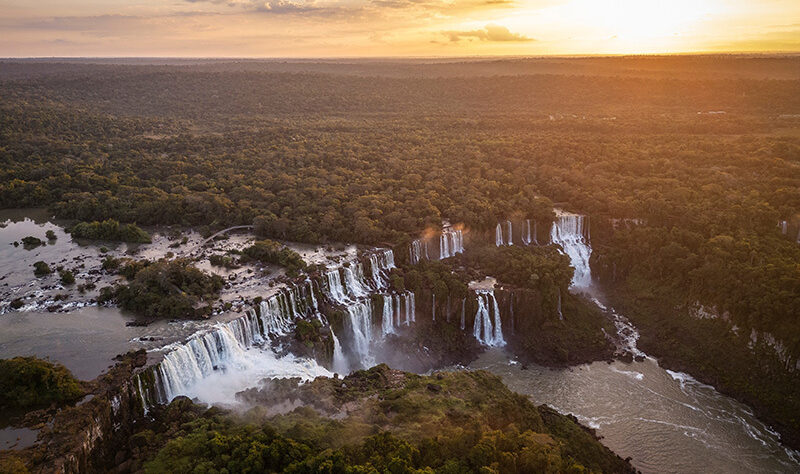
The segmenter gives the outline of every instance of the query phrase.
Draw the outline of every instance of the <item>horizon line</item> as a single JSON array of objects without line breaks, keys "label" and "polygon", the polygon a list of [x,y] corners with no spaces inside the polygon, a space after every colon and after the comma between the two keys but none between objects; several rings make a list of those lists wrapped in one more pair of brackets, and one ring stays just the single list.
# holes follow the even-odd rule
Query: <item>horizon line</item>
[{"label": "horizon line", "polygon": [[10,56],[0,57],[0,61],[21,60],[135,60],[226,60],[251,61],[272,61],[281,60],[285,61],[332,60],[440,60],[445,59],[456,60],[473,59],[557,59],[608,58],[624,58],[631,57],[646,58],[690,56],[700,57],[727,56],[759,56],[763,57],[800,56],[800,50],[784,51],[715,51],[648,53],[596,53],[517,55],[488,54],[447,56],[443,55],[417,56],[408,55],[386,56],[237,56],[148,56],[144,55],[138,56]]}]

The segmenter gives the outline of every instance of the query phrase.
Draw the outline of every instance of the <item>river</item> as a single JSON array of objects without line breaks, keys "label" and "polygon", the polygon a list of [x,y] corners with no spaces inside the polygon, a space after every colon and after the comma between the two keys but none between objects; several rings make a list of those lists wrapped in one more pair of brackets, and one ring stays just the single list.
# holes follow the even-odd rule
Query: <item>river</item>
[{"label": "river", "polygon": [[552,369],[531,365],[524,369],[499,348],[485,352],[468,369],[485,369],[500,376],[513,391],[530,396],[537,404],[546,403],[561,412],[574,414],[581,423],[596,429],[603,443],[622,457],[631,457],[633,466],[645,473],[787,473],[800,472],[800,454],[782,446],[777,435],[757,419],[748,407],[685,375],[664,370],[651,358],[631,364],[598,362],[566,369]]}]

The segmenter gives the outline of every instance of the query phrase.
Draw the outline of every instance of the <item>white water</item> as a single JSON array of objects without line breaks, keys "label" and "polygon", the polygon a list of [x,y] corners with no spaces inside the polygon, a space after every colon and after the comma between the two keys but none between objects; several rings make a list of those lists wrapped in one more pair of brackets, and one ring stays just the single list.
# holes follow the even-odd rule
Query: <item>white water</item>
[{"label": "white water", "polygon": [[510,220],[509,220],[507,221],[506,222],[507,235],[506,244],[508,245],[513,245],[513,235],[512,224]]},{"label": "white water", "polygon": [[421,239],[417,239],[411,242],[409,249],[410,263],[415,264],[419,263],[423,259],[429,260],[428,245],[427,241]]},{"label": "white water", "polygon": [[333,358],[332,362],[333,370],[336,373],[345,374],[349,373],[349,368],[340,343],[332,329],[331,331],[331,335],[333,342]]},{"label": "white water", "polygon": [[499,308],[496,301],[493,290],[477,290],[476,295],[478,306],[473,327],[473,335],[481,344],[493,347],[500,347],[505,345],[505,341],[503,337]]},{"label": "white water", "polygon": [[327,286],[326,291],[326,295],[333,301],[340,304],[346,303],[349,299],[346,295],[344,290],[344,286],[342,285],[341,276],[338,268],[336,268],[328,271],[325,276]]},{"label": "white water", "polygon": [[749,408],[682,373],[665,371],[652,358],[628,364],[616,361],[611,364],[600,362],[564,369],[552,369],[530,364],[524,369],[501,350],[491,350],[480,356],[469,368],[488,370],[500,376],[512,390],[531,397],[536,404],[548,404],[560,412],[574,414],[582,424],[595,429],[602,438],[601,442],[623,457],[632,457],[632,465],[645,473],[800,473],[800,454],[781,446],[775,433],[756,418]]},{"label": "white water", "polygon": [[229,403],[233,401],[235,393],[266,377],[281,377],[296,376],[308,380],[320,375],[331,375],[328,371],[313,360],[288,356],[280,358],[269,348],[252,346],[261,339],[257,324],[255,312],[249,312],[246,316],[224,323],[220,323],[209,330],[195,335],[185,342],[166,347],[169,351],[155,369],[157,377],[156,387],[158,392],[145,397],[162,403],[167,402],[180,394],[195,398],[205,403]]},{"label": "white water", "polygon": [[524,245],[530,245],[532,241],[531,238],[531,226],[530,219],[526,219],[525,224],[525,230],[522,237],[522,241]]},{"label": "white water", "polygon": [[359,361],[362,366],[371,366],[373,358],[370,353],[371,343],[373,338],[372,317],[372,306],[370,300],[363,300],[355,303],[347,307],[347,313],[349,318],[346,325],[350,331],[353,344],[352,348]]},{"label": "white water", "polygon": [[589,264],[589,260],[591,253],[591,248],[586,241],[584,230],[584,216],[558,211],[550,233],[551,242],[561,245],[565,254],[569,256],[572,264],[575,270],[571,284],[575,288],[588,288],[591,284],[591,273]]},{"label": "white water", "polygon": [[499,222],[496,227],[496,237],[495,242],[497,247],[504,245],[502,226]]},{"label": "white water", "polygon": [[[318,311],[318,303],[312,279],[307,279],[301,285],[290,287],[261,301],[258,312],[251,308],[242,316],[194,335],[185,342],[166,346],[163,360],[154,368],[156,376],[155,393],[144,394],[144,402],[167,402],[179,395],[187,395],[208,403],[233,403],[235,392],[256,384],[263,377],[296,376],[306,379],[331,373],[312,360],[292,356],[278,357],[270,346],[270,340],[291,334],[297,319],[316,318],[324,322],[324,318]],[[351,262],[346,266],[329,270],[323,275],[324,293],[331,303],[342,306],[346,315],[345,328],[348,332],[348,347],[344,348],[331,330],[334,345],[332,369],[344,374],[352,367],[369,367],[375,362],[370,352],[374,341],[373,313],[371,293],[388,287],[387,272],[395,266],[391,250],[373,252],[367,256],[370,265],[368,278],[360,261]],[[382,328],[384,335],[400,326],[402,317],[408,325],[414,320],[414,300],[412,292],[396,295],[397,306],[392,304],[393,295],[384,295]],[[347,363],[346,350],[350,353],[353,364]]]},{"label": "white water", "polygon": [[443,230],[440,236],[440,259],[448,258],[464,251],[463,242],[463,235],[461,230],[455,230],[448,228]]}]

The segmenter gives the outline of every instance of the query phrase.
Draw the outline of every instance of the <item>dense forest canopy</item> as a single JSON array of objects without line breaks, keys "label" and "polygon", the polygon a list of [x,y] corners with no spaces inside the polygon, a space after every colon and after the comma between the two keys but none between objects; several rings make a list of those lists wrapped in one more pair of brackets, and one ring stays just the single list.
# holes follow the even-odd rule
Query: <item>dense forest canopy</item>
[{"label": "dense forest canopy", "polygon": [[[738,324],[781,334],[796,355],[800,350],[797,314],[800,303],[800,246],[796,244],[800,214],[800,58],[711,56],[686,58],[603,58],[575,60],[444,61],[438,64],[362,62],[346,65],[329,62],[180,62],[175,64],[6,62],[0,77],[0,207],[52,205],[59,216],[87,221],[113,219],[124,223],[222,226],[258,222],[265,237],[312,242],[355,241],[371,244],[401,244],[445,218],[475,233],[490,232],[498,220],[514,215],[547,219],[551,202],[593,218],[597,274],[670,288],[674,293],[732,312]],[[619,218],[637,219],[642,225],[613,234],[600,223]],[[788,235],[781,233],[780,221],[787,221]]]}]

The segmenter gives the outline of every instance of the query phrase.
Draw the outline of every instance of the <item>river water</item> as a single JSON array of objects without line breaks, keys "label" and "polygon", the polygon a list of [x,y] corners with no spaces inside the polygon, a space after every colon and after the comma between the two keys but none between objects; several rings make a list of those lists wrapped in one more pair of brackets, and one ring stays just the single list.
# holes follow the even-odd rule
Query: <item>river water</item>
[{"label": "river water", "polygon": [[[623,457],[631,457],[633,465],[645,473],[800,472],[800,454],[782,447],[777,435],[753,416],[749,408],[686,375],[663,370],[650,358],[641,362],[608,364],[603,362],[556,370],[531,365],[524,369],[501,349],[490,349],[467,368],[486,369],[500,376],[511,389],[529,396],[537,403],[545,403],[564,413],[572,413],[584,424],[596,429],[604,444]],[[160,346],[208,327],[209,322],[159,322],[143,328],[125,326],[133,318],[113,308],[80,305],[87,297],[74,296],[77,305],[64,312],[44,312],[45,304],[35,302],[50,299],[49,294],[66,291],[52,278],[41,280],[32,278],[31,263],[37,259],[68,263],[75,259],[89,268],[97,266],[101,257],[95,248],[78,246],[57,226],[44,219],[37,221],[8,217],[0,231],[0,259],[5,279],[0,284],[5,299],[26,295],[26,305],[37,310],[9,311],[6,305],[0,315],[0,358],[27,355],[47,357],[65,364],[81,379],[92,379],[112,363],[115,355],[134,348]],[[245,358],[249,363],[241,369],[215,374],[194,390],[190,395],[212,403],[230,401],[236,391],[252,385],[265,376],[318,376],[313,366],[302,365],[291,357],[279,360],[270,352],[253,350]],[[59,239],[32,251],[8,245],[28,234],[42,235],[47,230],[55,230]],[[2,432],[11,443],[27,444],[26,433]],[[166,250],[166,244],[140,250],[147,257],[156,258]],[[257,292],[266,285],[254,278],[244,286]],[[327,257],[326,252],[309,249],[303,255]],[[84,272],[79,278],[94,277]]]},{"label": "river water", "polygon": [[560,412],[573,414],[585,425],[595,428],[603,443],[622,457],[631,457],[633,465],[644,473],[783,473],[800,472],[800,455],[781,446],[776,434],[754,417],[752,411],[744,405],[685,375],[664,370],[652,359],[628,364],[621,362],[597,362],[567,369],[550,369],[530,364],[524,371],[521,365],[509,359],[509,355],[498,349],[486,352],[468,368],[485,369],[500,376],[513,391],[530,396],[537,404],[548,404]]}]

